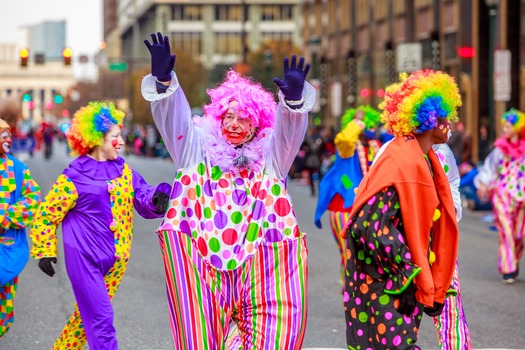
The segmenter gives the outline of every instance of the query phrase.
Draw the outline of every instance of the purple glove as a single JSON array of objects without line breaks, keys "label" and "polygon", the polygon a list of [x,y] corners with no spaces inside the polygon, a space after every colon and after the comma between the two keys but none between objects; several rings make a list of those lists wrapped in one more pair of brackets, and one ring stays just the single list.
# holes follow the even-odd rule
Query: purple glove
[{"label": "purple glove", "polygon": [[151,33],[152,44],[147,40],[143,40],[150,53],[151,57],[151,74],[156,77],[158,81],[165,82],[171,80],[171,73],[173,70],[175,63],[176,55],[171,55],[171,52],[168,35],[163,37],[159,31],[156,35]]},{"label": "purple glove", "polygon": [[284,58],[284,81],[277,78],[272,79],[282,92],[284,95],[286,100],[293,101],[298,101],[302,99],[302,93],[304,85],[305,80],[310,68],[310,64],[306,64],[304,67],[304,57],[300,57],[299,64],[296,64],[296,55],[292,55],[291,66],[289,63],[289,58],[287,57]]}]

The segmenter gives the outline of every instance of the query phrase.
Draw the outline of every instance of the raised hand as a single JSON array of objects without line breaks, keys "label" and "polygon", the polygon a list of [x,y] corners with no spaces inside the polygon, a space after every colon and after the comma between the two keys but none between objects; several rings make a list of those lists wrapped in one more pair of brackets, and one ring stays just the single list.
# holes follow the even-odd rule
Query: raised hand
[{"label": "raised hand", "polygon": [[304,65],[305,57],[300,57],[298,65],[296,55],[293,55],[290,64],[288,56],[284,58],[284,75],[283,80],[276,78],[273,79],[276,85],[277,85],[284,95],[286,100],[293,101],[298,101],[302,100],[302,93],[306,77],[310,69],[310,64]]},{"label": "raised hand", "polygon": [[151,74],[156,77],[158,81],[163,82],[171,81],[171,72],[173,71],[175,63],[176,55],[172,55],[171,52],[168,35],[163,37],[159,31],[157,34],[151,34],[152,42],[151,44],[148,40],[143,40],[150,53],[151,57]]},{"label": "raised hand", "polygon": [[168,207],[169,201],[170,199],[168,195],[162,192],[156,191],[152,198],[152,202],[153,204],[156,208],[157,212],[161,213],[165,213]]}]

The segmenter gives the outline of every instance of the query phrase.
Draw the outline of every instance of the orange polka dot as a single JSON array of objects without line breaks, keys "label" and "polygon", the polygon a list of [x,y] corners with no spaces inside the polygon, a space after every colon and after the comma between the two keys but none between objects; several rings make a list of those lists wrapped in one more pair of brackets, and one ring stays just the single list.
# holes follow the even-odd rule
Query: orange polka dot
[{"label": "orange polka dot", "polygon": [[385,334],[386,330],[386,325],[383,323],[381,323],[377,325],[377,328],[378,334]]}]

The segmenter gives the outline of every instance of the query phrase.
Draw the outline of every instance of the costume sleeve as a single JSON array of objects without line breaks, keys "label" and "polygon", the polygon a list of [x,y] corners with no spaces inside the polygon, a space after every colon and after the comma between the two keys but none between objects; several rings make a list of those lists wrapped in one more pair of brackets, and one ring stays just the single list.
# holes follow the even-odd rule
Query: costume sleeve
[{"label": "costume sleeve", "polygon": [[200,135],[192,120],[191,109],[177,78],[176,74],[172,71],[172,79],[170,85],[165,93],[157,94],[156,85],[156,78],[150,74],[143,78],[142,83],[142,95],[146,100],[151,102],[151,109],[154,121],[167,149],[177,168],[183,168],[200,161],[201,149]]},{"label": "costume sleeve", "polygon": [[456,212],[456,221],[460,221],[462,217],[462,208],[461,197],[459,189],[460,180],[461,180],[458,167],[453,153],[449,146],[446,144],[437,144],[433,146],[434,150],[437,154],[444,171],[447,176],[450,186]]},{"label": "costume sleeve", "polygon": [[363,129],[365,125],[362,121],[357,119],[353,119],[347,124],[345,128],[336,135],[334,142],[338,152],[343,159],[352,157],[355,154],[356,144]]},{"label": "costume sleeve", "polygon": [[157,212],[152,200],[153,196],[157,191],[162,192],[169,196],[171,192],[171,186],[167,183],[161,183],[156,186],[152,186],[147,183],[139,173],[132,169],[132,184],[134,191],[134,207],[138,213],[138,214],[147,219],[159,218],[164,216],[165,212]]},{"label": "costume sleeve", "polygon": [[370,265],[381,272],[387,281],[384,293],[393,294],[401,294],[411,282],[420,272],[421,268],[412,263],[410,251],[405,242],[406,238],[403,232],[399,200],[395,187],[391,186],[369,199],[353,218],[349,226],[350,239],[354,241],[359,248],[356,258],[362,260],[370,260]]},{"label": "costume sleeve", "polygon": [[474,179],[474,184],[476,188],[479,188],[483,183],[490,188],[493,181],[497,179],[498,173],[498,167],[499,163],[503,157],[503,154],[499,148],[494,148],[488,155],[485,159],[483,165],[479,171],[478,175]]},{"label": "costume sleeve", "polygon": [[36,259],[47,257],[57,257],[57,248],[58,238],[56,232],[58,226],[62,221],[66,215],[76,204],[78,194],[74,184],[66,175],[61,174],[56,181],[45,198],[41,203],[35,216],[30,234],[33,244],[31,251],[31,256]]},{"label": "costume sleeve", "polygon": [[279,177],[282,178],[286,177],[291,166],[304,139],[308,125],[308,113],[312,108],[314,104],[316,96],[315,88],[307,82],[305,82],[303,93],[305,101],[302,107],[298,109],[292,109],[287,106],[284,100],[284,95],[279,90],[279,102],[276,113],[275,122],[275,128],[272,141],[272,147],[273,165]]},{"label": "costume sleeve", "polygon": [[40,187],[33,179],[30,173],[29,169],[25,168],[23,172],[23,178],[20,192],[20,196],[14,204],[10,204],[6,203],[0,206],[0,211],[1,227],[4,229],[19,229],[23,228],[32,221],[40,200]]}]

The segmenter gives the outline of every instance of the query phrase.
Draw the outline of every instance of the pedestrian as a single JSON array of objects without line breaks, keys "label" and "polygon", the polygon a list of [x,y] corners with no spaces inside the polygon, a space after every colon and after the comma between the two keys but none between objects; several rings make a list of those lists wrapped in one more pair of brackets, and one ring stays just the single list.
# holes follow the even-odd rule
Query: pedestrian
[{"label": "pedestrian", "polygon": [[11,128],[5,120],[0,119],[0,164],[2,184],[0,194],[0,216],[2,220],[0,224],[0,338],[6,334],[14,321],[14,301],[18,285],[19,277],[29,258],[29,248],[26,233],[26,227],[30,224],[38,205],[40,198],[40,190],[39,186],[32,177],[28,168],[25,164],[9,154],[12,142],[11,133]]},{"label": "pedestrian", "polygon": [[525,113],[513,108],[503,114],[501,121],[503,125],[502,136],[498,138],[494,144],[494,148],[486,158],[474,181],[480,199],[485,202],[491,200],[494,216],[494,223],[499,235],[498,260],[498,269],[503,278],[503,283],[508,284],[514,283],[519,273],[519,261],[523,254],[525,230],[525,183],[524,179],[525,159]]},{"label": "pedestrian", "polygon": [[[472,346],[469,330],[462,301],[462,297],[460,289],[459,272],[459,265],[457,259],[456,262],[452,282],[446,297],[442,313],[438,316],[434,316],[433,320],[436,330],[440,349],[445,350],[471,350]],[[460,176],[454,155],[451,149],[446,143],[432,145],[436,153],[450,184],[456,215],[456,221],[459,222],[462,217],[462,202],[459,189],[460,181]]]},{"label": "pedestrian", "polygon": [[111,301],[118,288],[123,277],[129,260],[132,240],[134,208],[143,218],[158,218],[163,216],[167,207],[171,186],[167,183],[151,186],[118,155],[124,143],[120,130],[125,115],[111,103],[92,102],[76,111],[66,138],[74,154],[78,156],[59,176],[39,208],[31,230],[33,244],[31,255],[38,260],[40,269],[52,278],[55,273],[52,263],[57,263],[58,251],[57,227],[62,223],[63,240],[65,264],[76,301],[75,310],[52,349],[82,349],[87,341],[91,350],[114,350],[119,348],[114,323],[114,313]]},{"label": "pedestrian", "polygon": [[224,82],[207,91],[211,102],[203,107],[204,117],[192,117],[190,108],[174,71],[175,55],[171,54],[168,37],[159,33],[151,35],[152,42],[145,41],[151,55],[152,73],[142,80],[142,94],[151,104],[153,118],[177,169],[169,208],[158,230],[165,268],[171,326],[175,349],[301,349],[306,325],[307,303],[307,251],[305,235],[300,230],[286,186],[287,173],[304,138],[308,123],[308,113],[315,102],[315,89],[305,81],[310,66],[294,56],[284,59],[284,79],[273,79],[279,88],[279,103],[258,83],[231,70],[227,73]]},{"label": "pedestrian", "polygon": [[461,104],[459,90],[453,78],[445,73],[426,69],[414,72],[409,76],[401,74],[401,82],[387,86],[384,102],[380,106],[383,110],[382,118],[386,127],[395,137],[362,180],[355,198],[347,230],[347,260],[344,298],[348,348],[399,349],[416,349],[417,334],[423,311],[432,317],[440,314],[452,279],[457,254],[458,230],[450,185],[436,154],[432,149],[433,144],[446,142],[451,121],[457,121],[457,107]]},{"label": "pedestrian", "polygon": [[308,129],[308,133],[301,147],[305,153],[305,168],[308,174],[308,181],[309,183],[311,196],[316,196],[316,189],[315,182],[320,176],[320,171],[323,160],[323,156],[325,151],[325,144],[318,127],[313,127]]},{"label": "pedestrian", "polygon": [[334,163],[321,180],[319,186],[319,194],[314,219],[315,225],[322,229],[321,218],[325,211],[328,210],[332,233],[340,253],[340,260],[341,264],[340,275],[341,288],[344,284],[345,254],[346,249],[341,232],[348,222],[357,188],[363,177],[368,171],[376,154],[381,146],[375,135],[380,118],[380,113],[376,110],[369,106],[360,106],[356,109],[352,108],[347,110],[341,118],[341,131],[335,136],[336,156]]}]

